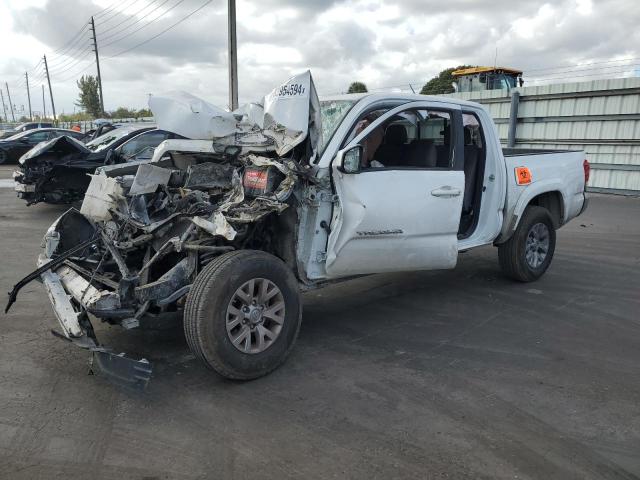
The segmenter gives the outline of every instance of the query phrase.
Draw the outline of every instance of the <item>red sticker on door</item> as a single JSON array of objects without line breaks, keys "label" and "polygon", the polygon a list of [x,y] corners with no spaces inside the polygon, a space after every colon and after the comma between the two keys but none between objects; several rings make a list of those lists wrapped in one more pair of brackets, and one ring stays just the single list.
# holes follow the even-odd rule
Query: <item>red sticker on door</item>
[{"label": "red sticker on door", "polygon": [[515,170],[516,181],[518,185],[529,185],[532,181],[532,176],[529,168],[525,167],[516,167]]}]

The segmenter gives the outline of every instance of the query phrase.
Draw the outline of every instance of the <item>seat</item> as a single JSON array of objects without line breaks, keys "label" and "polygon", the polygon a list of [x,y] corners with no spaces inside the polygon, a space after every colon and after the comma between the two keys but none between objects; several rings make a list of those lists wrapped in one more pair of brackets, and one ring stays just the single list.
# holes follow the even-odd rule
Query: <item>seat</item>
[{"label": "seat", "polygon": [[420,140],[414,140],[409,146],[404,165],[409,166],[423,168],[433,168],[437,166],[437,156],[438,156],[435,144],[432,139],[424,139]]},{"label": "seat", "polygon": [[395,124],[391,124],[386,130],[383,142],[374,155],[374,159],[381,163],[386,167],[403,166],[404,164],[403,158],[406,154],[406,149],[407,133],[406,129],[403,125]]}]

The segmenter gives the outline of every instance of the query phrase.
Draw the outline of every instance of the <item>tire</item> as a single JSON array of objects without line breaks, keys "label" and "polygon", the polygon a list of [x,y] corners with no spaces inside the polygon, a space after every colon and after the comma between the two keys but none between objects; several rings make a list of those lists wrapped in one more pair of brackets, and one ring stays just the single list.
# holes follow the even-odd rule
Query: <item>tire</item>
[{"label": "tire", "polygon": [[0,150],[0,164],[4,164],[6,162],[8,158],[8,154],[5,150],[1,149]]},{"label": "tire", "polygon": [[[204,268],[196,278],[187,299],[184,312],[184,329],[187,342],[194,355],[219,374],[229,379],[250,380],[266,375],[282,364],[289,354],[297,338],[301,323],[302,308],[297,281],[290,268],[277,257],[260,251],[242,250],[224,254],[216,258]],[[261,301],[256,305],[245,300],[251,291],[256,292],[255,298]],[[244,340],[236,346],[232,341],[243,336]],[[260,289],[265,285],[266,290],[263,296]],[[252,309],[248,314],[241,312]],[[251,328],[247,338],[245,334]],[[269,300],[262,301],[270,295]]]},{"label": "tire", "polygon": [[[556,235],[551,216],[548,210],[542,207],[534,206],[528,206],[525,210],[518,226],[512,237],[506,242],[498,246],[499,262],[502,270],[508,277],[521,282],[533,282],[542,276],[548,268],[552,260],[555,249]],[[547,241],[543,241],[546,235]]]}]

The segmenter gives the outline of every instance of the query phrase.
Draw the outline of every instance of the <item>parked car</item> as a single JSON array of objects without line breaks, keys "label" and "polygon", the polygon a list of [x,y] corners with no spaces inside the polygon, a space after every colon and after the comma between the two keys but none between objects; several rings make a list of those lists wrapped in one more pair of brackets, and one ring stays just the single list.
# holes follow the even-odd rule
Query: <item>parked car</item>
[{"label": "parked car", "polygon": [[16,134],[24,132],[28,130],[44,128],[51,128],[55,125],[49,122],[29,122],[18,125],[14,128],[0,132],[0,139],[7,138]]},{"label": "parked car", "polygon": [[77,139],[81,139],[84,134],[72,130],[52,128],[42,128],[40,129],[32,129],[21,132],[4,139],[0,140],[0,163],[16,162],[21,156],[30,150],[39,143],[64,136],[68,136]]},{"label": "parked car", "polygon": [[91,129],[85,132],[87,137],[87,141],[90,141],[115,129],[121,125],[115,125],[109,122],[101,122],[96,124],[96,128]]},{"label": "parked car", "polygon": [[19,198],[25,199],[28,205],[40,202],[59,204],[69,204],[82,199],[90,180],[89,174],[93,173],[96,168],[106,163],[118,163],[140,159],[150,159],[154,148],[167,138],[184,138],[170,132],[147,126],[132,125],[114,129],[84,145],[79,142],[68,139],[53,140],[26,154],[20,160],[20,167],[14,172],[15,188]]},{"label": "parked car", "polygon": [[[88,315],[128,329],[136,328],[144,317],[152,319],[170,312],[182,315],[187,343],[197,358],[224,377],[245,380],[263,376],[279,366],[291,351],[301,325],[302,307],[300,291],[364,274],[455,268],[459,252],[486,245],[495,245],[503,272],[517,281],[530,282],[540,278],[550,266],[556,245],[556,230],[584,211],[589,167],[582,151],[503,149],[491,117],[483,105],[450,98],[402,94],[372,94],[341,96],[319,102],[309,73],[294,78],[265,97],[263,114],[252,124],[245,115],[228,134],[235,116],[218,111],[212,140],[166,140],[147,163],[104,166],[93,177],[80,211],[68,210],[47,231],[37,270],[18,283],[10,297],[9,307],[19,288],[35,278],[41,278],[60,324],[60,336],[93,352],[95,369],[143,387],[150,377],[151,363],[111,353],[97,340]],[[175,122],[186,101],[176,106],[156,96],[149,102],[160,127]],[[188,137],[193,125],[182,118],[187,127],[178,131]]]}]

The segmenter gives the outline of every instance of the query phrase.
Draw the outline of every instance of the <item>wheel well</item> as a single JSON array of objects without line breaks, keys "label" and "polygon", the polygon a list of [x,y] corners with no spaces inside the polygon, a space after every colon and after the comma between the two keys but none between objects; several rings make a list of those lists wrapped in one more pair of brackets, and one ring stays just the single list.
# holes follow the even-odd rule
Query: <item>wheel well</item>
[{"label": "wheel well", "polygon": [[542,207],[546,209],[550,212],[555,229],[557,229],[563,224],[564,212],[564,206],[562,194],[558,191],[554,191],[550,192],[546,192],[535,197],[528,204]]}]

